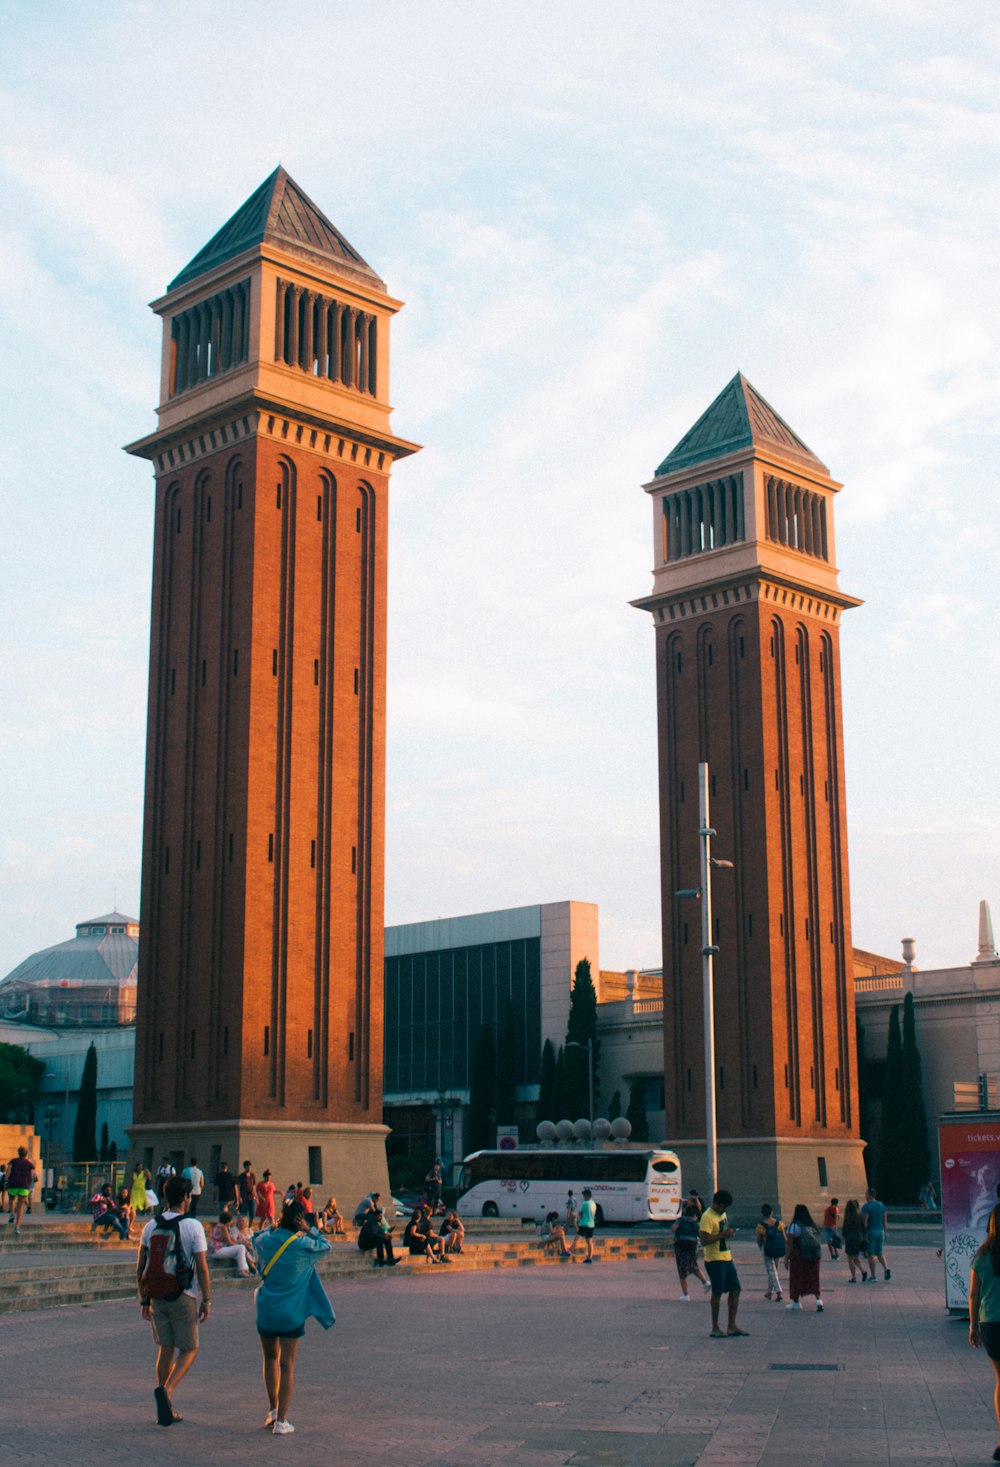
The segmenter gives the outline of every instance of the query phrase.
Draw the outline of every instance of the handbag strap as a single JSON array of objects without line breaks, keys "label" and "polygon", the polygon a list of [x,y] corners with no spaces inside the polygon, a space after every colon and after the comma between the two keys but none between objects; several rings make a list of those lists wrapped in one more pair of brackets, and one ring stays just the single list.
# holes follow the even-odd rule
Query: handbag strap
[{"label": "handbag strap", "polygon": [[274,1254],[263,1269],[262,1278],[266,1278],[271,1269],[287,1248],[302,1235],[296,1233],[287,1239]]}]

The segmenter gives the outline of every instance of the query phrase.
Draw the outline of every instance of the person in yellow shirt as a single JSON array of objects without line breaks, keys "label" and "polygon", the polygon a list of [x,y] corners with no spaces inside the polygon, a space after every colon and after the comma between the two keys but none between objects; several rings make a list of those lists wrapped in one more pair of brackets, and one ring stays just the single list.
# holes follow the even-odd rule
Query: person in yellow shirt
[{"label": "person in yellow shirt", "polygon": [[[741,1289],[739,1277],[733,1261],[729,1242],[736,1232],[729,1225],[726,1209],[733,1203],[732,1195],[721,1189],[714,1194],[711,1207],[707,1208],[700,1218],[700,1239],[704,1247],[705,1266],[711,1283],[711,1338],[742,1337],[749,1333],[736,1325]],[[720,1307],[723,1294],[728,1295],[728,1322],[726,1332],[721,1329],[719,1321]]]}]

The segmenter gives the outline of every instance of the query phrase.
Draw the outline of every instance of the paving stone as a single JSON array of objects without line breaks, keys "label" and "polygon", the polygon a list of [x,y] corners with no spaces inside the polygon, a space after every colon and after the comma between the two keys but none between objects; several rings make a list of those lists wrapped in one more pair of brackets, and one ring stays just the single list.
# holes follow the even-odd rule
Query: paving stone
[{"label": "paving stone", "polygon": [[[671,1308],[676,1283],[669,1259],[610,1263],[584,1276],[557,1268],[389,1271],[388,1277],[328,1280],[339,1322],[327,1336],[310,1327],[300,1351],[294,1408],[295,1435],[276,1445],[260,1427],[263,1411],[251,1290],[221,1287],[196,1366],[177,1396],[185,1424],[165,1432],[152,1425],[152,1343],[133,1302],[117,1302],[0,1317],[3,1395],[18,1405],[5,1419],[2,1456],[5,1464],[100,1464],[140,1456],[145,1467],[185,1460],[196,1465],[234,1456],[247,1467],[275,1456],[313,1467],[321,1457],[345,1467],[678,1467],[689,1462],[707,1467],[962,1466],[988,1462],[997,1436],[992,1410],[993,1371],[943,1309],[939,1266],[929,1248],[907,1248],[894,1256],[892,1291],[850,1289],[824,1265],[825,1315],[788,1315],[747,1292],[739,1316],[753,1334],[747,1341],[710,1341],[706,1303]],[[37,1267],[78,1268],[86,1254],[49,1250]],[[837,1373],[769,1371],[780,1363],[839,1363]],[[94,1266],[122,1268],[128,1255],[101,1252]],[[760,1263],[750,1250],[737,1258],[746,1279]],[[13,1256],[0,1260],[0,1291],[10,1275]]]}]

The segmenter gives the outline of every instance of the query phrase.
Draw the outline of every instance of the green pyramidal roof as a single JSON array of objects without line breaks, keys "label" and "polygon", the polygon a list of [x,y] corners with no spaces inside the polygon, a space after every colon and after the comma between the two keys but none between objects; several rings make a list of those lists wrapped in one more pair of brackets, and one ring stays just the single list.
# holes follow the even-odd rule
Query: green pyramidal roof
[{"label": "green pyramidal roof", "polygon": [[744,377],[739,371],[657,468],[657,477],[706,461],[722,457],[741,448],[766,445],[788,457],[810,464],[827,474],[826,467]]},{"label": "green pyramidal roof", "polygon": [[184,284],[253,246],[270,241],[299,253],[335,261],[338,267],[368,278],[384,289],[383,283],[372,269],[280,165],[170,283],[169,290]]}]

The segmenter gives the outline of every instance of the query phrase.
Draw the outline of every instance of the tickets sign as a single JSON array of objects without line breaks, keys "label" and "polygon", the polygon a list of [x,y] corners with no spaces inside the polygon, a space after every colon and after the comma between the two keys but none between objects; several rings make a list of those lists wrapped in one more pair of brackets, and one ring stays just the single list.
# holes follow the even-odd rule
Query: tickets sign
[{"label": "tickets sign", "polygon": [[970,1273],[974,1255],[985,1240],[991,1211],[998,1201],[997,1186],[1000,1181],[1000,1117],[968,1115],[959,1120],[942,1120],[939,1125],[940,1165],[946,1295],[947,1308],[967,1311]]}]

